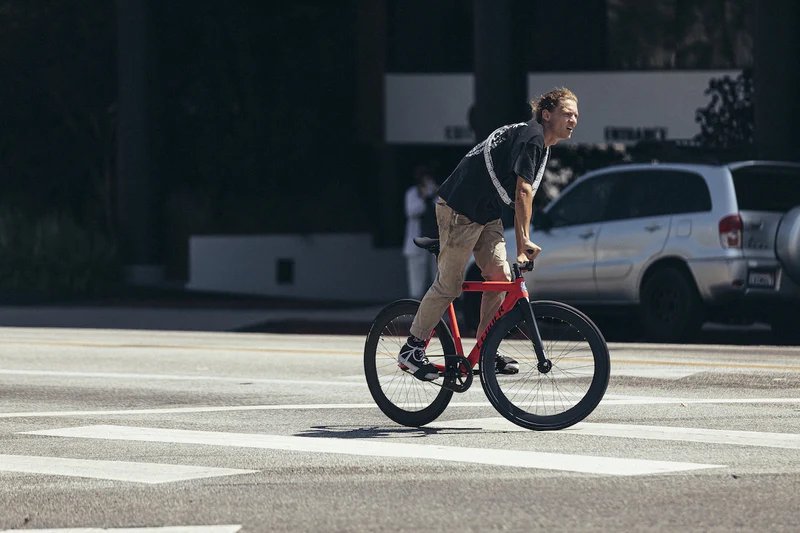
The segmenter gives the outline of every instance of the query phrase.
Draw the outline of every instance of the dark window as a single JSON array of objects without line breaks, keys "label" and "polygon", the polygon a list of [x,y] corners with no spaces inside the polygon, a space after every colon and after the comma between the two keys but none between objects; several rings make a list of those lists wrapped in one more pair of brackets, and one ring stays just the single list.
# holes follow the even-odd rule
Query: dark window
[{"label": "dark window", "polygon": [[696,174],[688,172],[674,172],[674,182],[676,187],[671,193],[669,200],[674,206],[671,211],[673,214],[711,211],[712,205],[709,191],[705,180],[700,176]]},{"label": "dark window", "polygon": [[472,3],[461,0],[440,0],[433,2],[426,0],[391,0],[387,5],[387,42],[386,71],[397,73],[451,73],[472,72],[474,68],[473,20]]},{"label": "dark window", "polygon": [[294,260],[287,258],[277,259],[276,280],[279,285],[290,284],[294,284]]},{"label": "dark window", "polygon": [[[508,28],[497,30],[510,35],[515,60],[524,72],[672,69],[737,69],[753,65],[753,0],[680,0],[649,2],[638,0],[588,0],[581,2],[554,2],[550,0],[512,0],[512,20]],[[474,72],[474,10],[472,1],[456,0],[391,0],[386,3],[387,35],[387,72],[418,72],[433,73]],[[570,35],[581,37],[565,39],[563,21],[568,21]],[[558,42],[558,53],[552,53],[552,43]]]},{"label": "dark window", "polygon": [[751,166],[732,171],[738,205],[740,210],[768,211],[785,212],[795,206],[800,205],[800,167],[755,166]]},{"label": "dark window", "polygon": [[620,176],[616,174],[611,174],[592,178],[577,185],[560,198],[548,212],[550,218],[554,227],[566,226],[596,222],[603,220]]},{"label": "dark window", "polygon": [[618,189],[619,193],[610,203],[605,220],[614,220],[707,211],[711,210],[710,194],[703,178],[699,175],[691,172],[671,170],[654,170],[631,171],[619,174],[620,183]]}]

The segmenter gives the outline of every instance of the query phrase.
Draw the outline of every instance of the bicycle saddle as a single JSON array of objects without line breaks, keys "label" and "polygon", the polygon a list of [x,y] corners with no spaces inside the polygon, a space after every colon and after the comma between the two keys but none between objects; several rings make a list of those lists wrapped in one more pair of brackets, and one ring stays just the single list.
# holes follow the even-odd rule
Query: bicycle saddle
[{"label": "bicycle saddle", "polygon": [[435,239],[426,237],[417,237],[413,239],[415,245],[432,253],[436,255],[439,253],[439,239]]}]

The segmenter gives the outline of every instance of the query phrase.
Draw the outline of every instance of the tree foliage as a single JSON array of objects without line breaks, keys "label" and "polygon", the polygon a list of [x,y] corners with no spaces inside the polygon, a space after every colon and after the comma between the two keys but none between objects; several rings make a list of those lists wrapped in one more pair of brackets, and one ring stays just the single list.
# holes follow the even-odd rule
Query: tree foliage
[{"label": "tree foliage", "polygon": [[0,125],[0,184],[3,204],[23,208],[34,214],[63,210],[77,217],[79,223],[108,230],[111,219],[111,188],[113,181],[114,123],[114,103],[116,99],[114,10],[112,2],[86,2],[55,0],[0,1],[0,62]]},{"label": "tree foliage", "polygon": [[[258,233],[369,230],[365,189],[374,181],[374,169],[367,169],[353,142],[356,68],[355,3],[307,0],[278,4],[254,0],[226,3],[215,0],[144,0],[148,7],[148,131],[156,201],[151,217],[157,221],[169,275],[184,276],[188,236],[200,233]],[[114,1],[60,0],[0,0],[0,103],[0,206],[13,205],[35,218],[59,211],[71,215],[80,226],[114,236],[116,187],[117,15]]]},{"label": "tree foliage", "polygon": [[712,79],[705,93],[711,97],[709,105],[696,111],[696,121],[700,124],[701,132],[695,138],[704,148],[723,150],[741,149],[752,146],[754,137],[753,79],[750,69],[744,71],[734,79],[728,76]]},{"label": "tree foliage", "polygon": [[660,0],[644,2],[640,0],[607,0],[609,23],[609,67],[619,69],[660,69],[733,68],[751,65],[753,60],[753,29],[752,24],[753,0]]},{"label": "tree foliage", "polygon": [[355,95],[355,53],[353,4],[306,0],[280,4],[251,1],[231,3],[174,0],[153,3],[154,45],[158,51],[155,97],[160,108],[156,121],[161,129],[157,138],[160,170],[167,185],[165,192],[173,201],[187,202],[203,212],[202,225],[194,227],[195,232],[263,233],[268,232],[345,231],[367,227],[363,209],[353,199],[359,195],[358,154],[353,148]]}]

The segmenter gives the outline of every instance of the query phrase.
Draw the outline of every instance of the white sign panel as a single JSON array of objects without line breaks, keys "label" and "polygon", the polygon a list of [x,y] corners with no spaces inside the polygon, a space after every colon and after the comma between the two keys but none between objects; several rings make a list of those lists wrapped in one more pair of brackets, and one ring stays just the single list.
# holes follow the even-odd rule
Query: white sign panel
[{"label": "white sign panel", "polygon": [[558,86],[567,86],[578,96],[580,119],[572,140],[577,143],[594,143],[613,142],[632,143],[643,140],[690,139],[700,132],[699,124],[695,120],[696,110],[708,105],[711,98],[703,93],[708,88],[710,79],[727,75],[734,78],[739,75],[739,71],[653,71],[647,72],[606,72],[530,74],[528,78],[529,93],[532,97],[540,95]]},{"label": "white sign panel", "polygon": [[[695,116],[697,110],[708,105],[710,97],[704,94],[712,78],[738,77],[740,70],[720,71],[580,72],[528,74],[528,93],[532,98],[559,86],[569,87],[579,98],[580,121],[571,141],[577,143],[634,143],[640,140],[690,139],[700,132]],[[386,141],[391,144],[415,143],[426,144],[475,144],[474,136],[469,127],[469,113],[474,97],[474,78],[472,74],[399,75],[390,73],[386,78]]]},{"label": "white sign panel", "polygon": [[463,144],[474,145],[474,134],[469,126],[468,115],[474,100],[474,76],[470,74],[439,74],[429,75],[407,74],[387,74],[385,83],[386,97],[386,142],[400,144],[406,143]]}]

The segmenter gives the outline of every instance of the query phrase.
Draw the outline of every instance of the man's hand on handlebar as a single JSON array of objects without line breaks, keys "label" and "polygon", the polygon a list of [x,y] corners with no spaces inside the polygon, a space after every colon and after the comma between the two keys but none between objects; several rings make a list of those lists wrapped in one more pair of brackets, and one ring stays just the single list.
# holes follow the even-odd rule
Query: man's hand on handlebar
[{"label": "man's hand on handlebar", "polygon": [[518,250],[517,261],[520,264],[522,264],[529,261],[533,261],[541,252],[541,248],[533,242],[526,240]]}]

